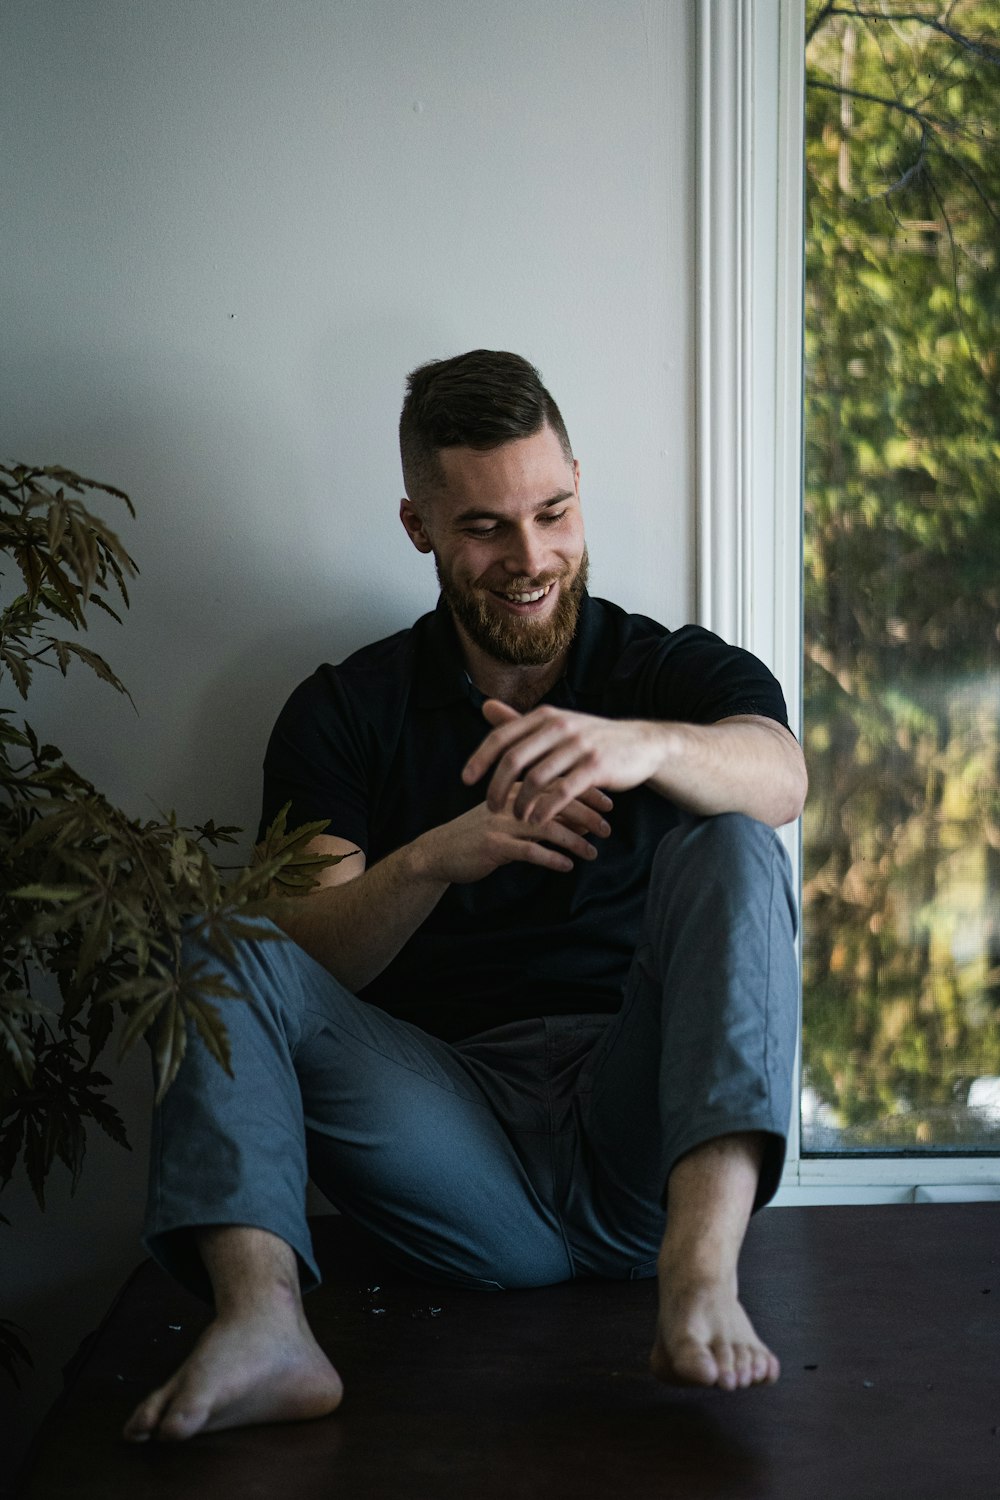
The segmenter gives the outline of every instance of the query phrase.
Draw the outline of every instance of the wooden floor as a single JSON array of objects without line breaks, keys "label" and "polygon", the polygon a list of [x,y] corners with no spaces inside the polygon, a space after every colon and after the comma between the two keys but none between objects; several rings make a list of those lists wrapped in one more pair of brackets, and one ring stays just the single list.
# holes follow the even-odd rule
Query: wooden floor
[{"label": "wooden floor", "polygon": [[742,1283],[750,1314],[783,1360],[779,1385],[739,1394],[669,1390],[645,1373],[655,1305],[654,1283],[582,1283],[530,1292],[488,1294],[450,1291],[389,1277],[346,1245],[337,1220],[316,1220],[318,1242],[329,1280],[307,1303],[313,1327],[344,1377],[347,1394],[340,1412],[324,1421],[208,1435],[181,1446],[122,1444],[116,1433],[135,1401],[176,1366],[206,1319],[206,1312],[148,1262],[130,1280],[83,1359],[65,1398],[44,1426],[24,1493],[31,1500],[222,1500],[280,1496],[293,1500],[452,1500],[649,1500],[673,1497],[815,1500],[997,1500],[1000,1495],[1000,1204],[770,1209],[754,1219],[744,1253]]}]

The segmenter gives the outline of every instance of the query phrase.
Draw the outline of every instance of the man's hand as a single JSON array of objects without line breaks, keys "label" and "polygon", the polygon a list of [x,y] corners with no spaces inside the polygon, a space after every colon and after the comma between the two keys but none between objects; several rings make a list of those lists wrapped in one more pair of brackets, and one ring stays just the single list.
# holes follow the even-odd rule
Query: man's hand
[{"label": "man's hand", "polygon": [[432,829],[415,841],[414,850],[420,853],[422,873],[435,880],[458,884],[477,882],[507,863],[525,862],[563,873],[574,869],[574,858],[592,860],[597,852],[587,835],[605,838],[611,830],[603,815],[612,808],[611,799],[596,789],[587,790],[582,797],[561,797],[559,810],[555,815],[536,818],[514,814],[513,807],[522,790],[517,782],[511,786],[498,810],[485,801],[457,818]]},{"label": "man's hand", "polygon": [[487,805],[494,810],[509,806],[516,818],[560,818],[572,800],[584,798],[599,786],[622,791],[644,784],[660,767],[662,754],[653,725],[640,721],[607,719],[544,705],[523,715],[498,700],[487,700],[482,712],[494,727],[467,762],[462,774],[467,785],[476,783],[495,765],[487,793]]},{"label": "man's hand", "polygon": [[738,811],[777,828],[800,816],[808,785],[803,752],[788,729],[766,716],[736,714],[707,725],[660,721],[606,719],[544,705],[523,714],[497,700],[487,700],[482,711],[493,728],[465,765],[462,774],[465,784],[474,785],[493,768],[486,801],[491,809],[509,808],[517,819],[559,820],[571,799],[586,799],[591,788],[626,791],[644,785],[700,817]]},{"label": "man's hand", "polygon": [[[518,818],[511,809],[521,787],[514,785],[504,807],[495,813],[485,801],[449,822],[433,827],[349,879],[328,883],[304,899],[279,903],[272,915],[285,932],[355,994],[382,972],[433,910],[451,884],[478,882],[502,866],[519,860],[558,872],[572,871],[575,859],[590,860],[597,856],[590,837],[605,838],[611,832],[605,818],[612,800],[596,789],[566,803],[557,817]],[[346,840],[331,838],[324,846],[343,853],[352,847]]]}]

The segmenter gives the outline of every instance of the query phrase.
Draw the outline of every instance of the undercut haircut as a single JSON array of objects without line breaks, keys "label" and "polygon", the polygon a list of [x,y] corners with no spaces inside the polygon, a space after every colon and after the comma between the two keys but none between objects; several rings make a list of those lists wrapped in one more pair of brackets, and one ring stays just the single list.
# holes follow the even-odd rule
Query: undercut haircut
[{"label": "undercut haircut", "polygon": [[409,376],[399,427],[400,450],[405,488],[411,502],[424,498],[445,482],[439,455],[442,448],[461,447],[488,450],[517,439],[535,436],[546,424],[552,428],[568,461],[572,463],[573,454],[564,423],[556,403],[542,383],[538,370],[521,356],[508,352],[481,349],[419,366]]}]

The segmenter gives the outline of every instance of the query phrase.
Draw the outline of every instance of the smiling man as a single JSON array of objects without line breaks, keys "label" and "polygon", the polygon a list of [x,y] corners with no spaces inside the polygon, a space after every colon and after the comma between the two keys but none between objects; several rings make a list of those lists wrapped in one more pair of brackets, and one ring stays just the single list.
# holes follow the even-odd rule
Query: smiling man
[{"label": "smiling man", "polygon": [[307,1174],[399,1264],[434,1281],[490,1289],[544,1285],[578,1277],[658,1276],[660,1297],[650,1363],[657,1379],[733,1390],[776,1380],[779,1365],[739,1304],[736,1265],[750,1214],[774,1193],[783,1160],[797,1013],[793,902],[786,857],[773,829],[800,815],[807,779],[778,685],[762,663],[695,626],[672,630],[589,595],[578,465],[557,407],[532,366],[514,354],[482,350],[420,367],[411,375],[399,429],[405,488],[400,517],[414,547],[435,560],[442,597],[413,627],[316,672],[291,695],[266,753],[264,823],[289,801],[292,821],[329,820],[317,851],[345,856],[306,900],[275,907],[274,918],[294,942],[245,941],[230,962],[194,951],[253,1004],[227,1008],[235,1079],[224,1078],[196,1037],[156,1119],[146,1242],[165,1266],[214,1301],[216,1316],[185,1365],[133,1413],[126,1437],[176,1439],[217,1427],[325,1415],[341,1401],[341,1380],[306,1324],[300,1293],[319,1279],[304,1213]]}]

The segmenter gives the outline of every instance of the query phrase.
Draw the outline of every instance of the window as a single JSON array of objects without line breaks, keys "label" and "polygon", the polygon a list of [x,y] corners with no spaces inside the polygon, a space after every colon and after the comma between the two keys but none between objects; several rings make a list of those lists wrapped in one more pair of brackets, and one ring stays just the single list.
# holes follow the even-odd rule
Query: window
[{"label": "window", "polygon": [[[887,0],[698,0],[698,619],[760,655],[776,670],[807,745],[813,783],[805,831],[784,831],[804,886],[803,1115],[793,1118],[781,1202],[1000,1194],[1000,744],[1000,354],[1000,150],[1000,0],[959,0],[947,7]],[[803,540],[801,449],[806,448],[808,522]],[[810,229],[808,298],[803,295],[803,223]],[[803,116],[808,119],[808,205],[803,190]]]},{"label": "window", "polygon": [[804,722],[812,791],[803,829],[803,967],[802,1148],[804,1153],[1000,1152],[1000,353],[1000,49],[998,0],[960,0],[944,9],[920,0],[905,6],[857,2],[806,6]]}]

